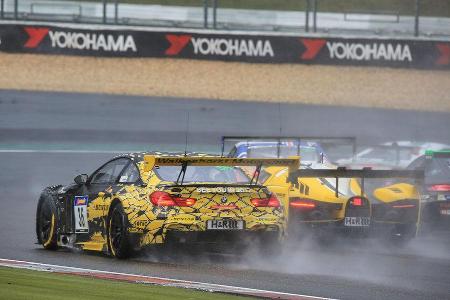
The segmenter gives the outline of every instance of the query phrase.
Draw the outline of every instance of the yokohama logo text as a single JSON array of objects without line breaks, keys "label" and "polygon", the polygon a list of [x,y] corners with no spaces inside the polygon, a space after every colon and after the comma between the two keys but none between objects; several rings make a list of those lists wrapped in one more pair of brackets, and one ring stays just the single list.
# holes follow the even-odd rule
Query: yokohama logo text
[{"label": "yokohama logo text", "polygon": [[340,60],[346,59],[349,60],[375,60],[398,61],[412,61],[412,57],[410,49],[408,45],[385,43],[378,43],[367,44],[357,43],[327,42],[327,46],[330,56],[332,59],[336,58]]},{"label": "yokohama logo text", "polygon": [[272,46],[269,40],[264,40],[260,39],[256,40],[250,39],[236,39],[214,38],[196,38],[189,35],[165,35],[170,44],[169,48],[165,52],[166,55],[177,55],[191,42],[195,56],[196,55],[234,56],[263,57],[269,56],[273,58],[274,54]]},{"label": "yokohama logo text", "polygon": [[130,51],[137,52],[136,44],[132,36],[120,34],[118,35],[74,32],[58,31],[49,30],[48,28],[44,28],[24,27],[25,31],[29,37],[24,47],[29,48],[35,48],[39,46],[47,35],[49,36],[51,43],[51,47],[55,48],[68,49],[87,50],[115,52],[125,52]]},{"label": "yokohama logo text", "polygon": [[302,60],[314,60],[320,52],[321,52],[325,45],[328,51],[328,58],[340,60],[355,60],[359,61],[363,60],[367,61],[372,60],[401,61],[407,61],[411,62],[413,59],[409,45],[397,43],[396,44],[388,43],[359,43],[326,41],[325,39],[300,39],[305,49],[301,56]]}]

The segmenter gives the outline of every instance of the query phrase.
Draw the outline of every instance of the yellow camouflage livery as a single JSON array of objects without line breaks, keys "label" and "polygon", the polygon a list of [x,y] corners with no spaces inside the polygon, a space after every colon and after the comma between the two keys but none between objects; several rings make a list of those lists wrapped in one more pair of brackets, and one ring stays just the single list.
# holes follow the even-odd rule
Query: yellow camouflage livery
[{"label": "yellow camouflage livery", "polygon": [[75,184],[68,186],[53,186],[44,190],[39,200],[36,227],[38,240],[45,248],[52,249],[63,246],[80,248],[85,250],[102,251],[120,258],[128,257],[133,250],[156,244],[162,244],[168,241],[183,242],[221,241],[221,239],[241,241],[245,238],[276,244],[285,237],[287,220],[285,203],[287,203],[288,189],[286,183],[269,188],[257,183],[257,178],[248,178],[238,166],[253,167],[258,170],[263,166],[289,167],[293,170],[299,167],[299,159],[246,159],[224,158],[199,154],[134,153],[116,157],[102,166],[91,175],[80,175],[75,178]]}]

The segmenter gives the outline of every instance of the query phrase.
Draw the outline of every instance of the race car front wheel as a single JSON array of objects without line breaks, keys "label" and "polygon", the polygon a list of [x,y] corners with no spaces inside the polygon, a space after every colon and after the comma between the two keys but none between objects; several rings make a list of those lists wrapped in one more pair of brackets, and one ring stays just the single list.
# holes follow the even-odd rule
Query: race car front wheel
[{"label": "race car front wheel", "polygon": [[38,206],[36,218],[36,230],[38,242],[43,245],[44,249],[53,250],[57,249],[57,213],[56,209],[55,204],[49,195],[42,195],[39,201]]},{"label": "race car front wheel", "polygon": [[117,203],[111,210],[109,215],[108,224],[108,232],[107,237],[109,250],[112,256],[122,259],[127,258],[131,255],[132,251],[128,229],[128,218],[125,212],[121,203]]}]

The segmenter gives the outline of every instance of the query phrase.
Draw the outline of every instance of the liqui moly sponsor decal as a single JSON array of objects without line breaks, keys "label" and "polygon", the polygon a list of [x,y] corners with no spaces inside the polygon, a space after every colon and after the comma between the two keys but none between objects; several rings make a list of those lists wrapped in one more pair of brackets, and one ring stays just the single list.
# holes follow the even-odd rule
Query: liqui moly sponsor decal
[{"label": "liqui moly sponsor decal", "polygon": [[407,43],[383,42],[369,42],[365,43],[336,41],[328,41],[324,39],[300,39],[305,49],[301,55],[301,60],[314,60],[324,49],[328,49],[328,58],[335,60],[371,61],[389,61],[412,62],[413,58],[410,47]]},{"label": "liqui moly sponsor decal", "polygon": [[166,35],[166,39],[169,41],[170,45],[164,54],[173,56],[179,54],[189,43],[192,47],[195,55],[230,56],[238,57],[242,56],[249,57],[274,57],[274,51],[270,40],[264,39],[221,38],[199,37],[194,37],[190,35]]},{"label": "liqui moly sponsor decal", "polygon": [[23,47],[28,48],[35,48],[39,46],[48,35],[52,48],[86,50],[113,52],[137,52],[137,48],[133,36],[124,34],[109,34],[85,32],[77,32],[58,30],[52,30],[48,28],[43,28],[25,27],[24,30],[28,35],[28,39]]}]

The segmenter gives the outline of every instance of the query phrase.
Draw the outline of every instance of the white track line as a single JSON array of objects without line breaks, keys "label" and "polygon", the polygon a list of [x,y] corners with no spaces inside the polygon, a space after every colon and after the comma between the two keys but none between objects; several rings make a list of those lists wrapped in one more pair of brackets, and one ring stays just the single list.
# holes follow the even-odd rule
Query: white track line
[{"label": "white track line", "polygon": [[17,260],[4,259],[0,259],[0,266],[29,269],[38,271],[42,271],[58,273],[65,273],[82,276],[86,276],[121,281],[125,281],[158,285],[180,287],[205,291],[227,293],[232,294],[252,296],[271,299],[308,300],[332,300],[334,299],[305,295],[288,293],[271,291],[248,288],[224,285],[191,281],[182,280],[160,277],[148,276],[115,272],[97,270],[40,263]]}]

